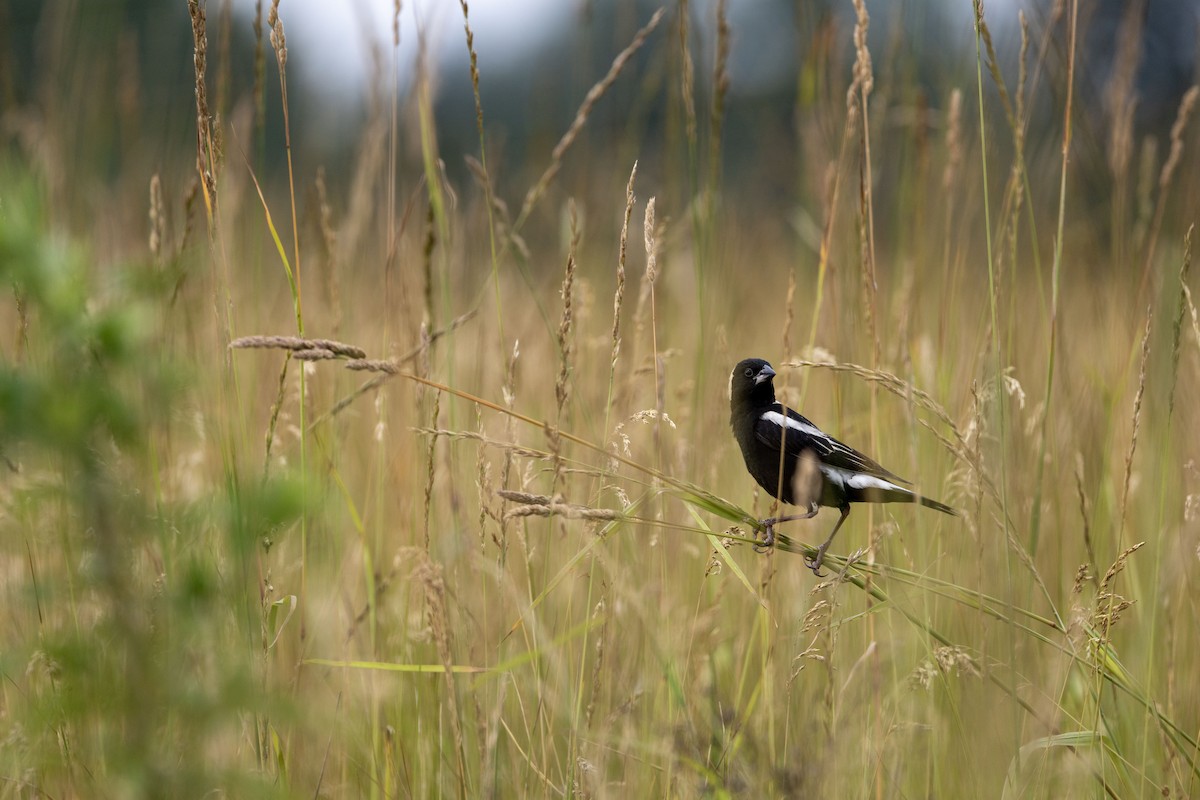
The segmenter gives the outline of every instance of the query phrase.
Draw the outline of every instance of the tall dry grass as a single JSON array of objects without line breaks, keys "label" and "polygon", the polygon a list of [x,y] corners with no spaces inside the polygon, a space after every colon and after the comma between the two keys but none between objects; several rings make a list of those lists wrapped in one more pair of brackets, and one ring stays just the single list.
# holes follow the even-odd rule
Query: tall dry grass
[{"label": "tall dry grass", "polygon": [[[725,7],[681,3],[636,19],[561,130],[541,128],[531,170],[507,163],[476,41],[488,37],[461,2],[478,146],[460,183],[446,163],[428,64],[408,98],[382,77],[347,180],[299,157],[303,126],[286,103],[288,54],[279,2],[266,16],[282,98],[278,167],[240,147],[256,118],[209,109],[206,4],[191,2],[196,147],[157,167],[131,162],[91,204],[136,196],[130,213],[69,214],[44,163],[56,140],[24,133],[0,159],[0,445],[0,560],[3,582],[0,796],[618,797],[1191,796],[1200,792],[1200,693],[1189,667],[1200,655],[1195,585],[1200,569],[1200,419],[1194,402],[1200,371],[1189,230],[1197,210],[1195,90],[1186,94],[1159,151],[1131,138],[1131,43],[1111,78],[1110,157],[1088,164],[1072,132],[1096,120],[1081,108],[1076,3],[1020,25],[1019,64],[1005,65],[984,4],[974,4],[973,69],[919,84],[903,66],[910,51],[873,52],[866,5],[844,19],[800,20],[800,48],[825,58],[800,63],[794,126],[752,161],[764,174],[800,164],[785,202],[721,167],[741,146],[731,71],[745,40]],[[855,512],[839,536],[821,582],[802,566],[832,519],[792,524],[771,554],[750,547],[774,500],[753,488],[728,428],[727,370],[751,354],[773,360],[786,403],[962,511],[960,519],[896,505]],[[622,88],[684,123],[601,134],[595,118]],[[1113,189],[1112,203],[1084,195],[1097,180]],[[262,116],[264,76],[246,94]],[[627,244],[638,214],[644,248]]]}]

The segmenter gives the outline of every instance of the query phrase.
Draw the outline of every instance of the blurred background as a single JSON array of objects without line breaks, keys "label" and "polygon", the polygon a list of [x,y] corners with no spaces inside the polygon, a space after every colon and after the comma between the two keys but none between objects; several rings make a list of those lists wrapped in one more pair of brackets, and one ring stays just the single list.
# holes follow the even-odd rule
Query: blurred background
[{"label": "blurred background", "polygon": [[[110,181],[131,158],[143,169],[172,162],[192,125],[190,29],[186,2],[115,0],[90,2],[7,0],[0,7],[4,43],[0,81],[8,140],[61,112],[63,124],[51,139],[78,159],[76,179]],[[392,47],[394,3],[380,0],[327,3],[317,0],[292,0],[282,7],[293,61],[290,82],[295,154],[304,162],[326,164],[332,184],[344,179],[374,103],[397,92],[403,109],[423,63],[429,70],[439,122],[439,149],[455,177],[464,175],[462,154],[478,151],[472,90],[458,3],[432,0],[399,3],[398,46]],[[726,132],[721,152],[727,191],[757,190],[794,201],[796,175],[820,173],[825,164],[806,163],[798,116],[817,108],[823,94],[846,79],[837,69],[852,52],[853,7],[849,3],[731,0],[727,19],[735,46],[729,50]],[[471,5],[488,129],[507,170],[523,170],[571,120],[579,99],[657,5],[649,2],[580,2],[479,0]],[[1123,20],[1134,19],[1133,126],[1135,140],[1166,137],[1184,92],[1195,82],[1200,4],[1189,0],[1102,1],[1081,8],[1077,95],[1076,178],[1103,192],[1114,109],[1113,90]],[[950,89],[970,81],[975,70],[972,3],[930,0],[917,3],[866,3],[872,19],[869,35],[882,90],[905,92],[888,102],[886,126],[937,125],[928,113],[939,109]],[[586,134],[594,145],[619,142],[635,113],[640,142],[657,160],[684,157],[664,151],[664,130],[672,124],[671,87],[663,84],[670,56],[645,49],[637,55],[637,72],[660,83],[620,82],[597,109]],[[270,3],[232,0],[208,4],[215,111],[228,117],[255,92],[255,18]],[[1001,0],[986,5],[1000,65],[1012,81],[1019,49],[1018,9],[1036,26],[1046,24],[1055,4]],[[697,92],[711,92],[715,0],[691,3]],[[1031,147],[1056,147],[1057,87],[1050,81],[1036,96],[1028,124]],[[280,141],[282,119],[271,99],[278,86],[271,80],[263,89],[268,98],[252,125],[266,127],[265,142]],[[255,133],[246,130],[247,155],[281,161],[280,148],[251,148]]]},{"label": "blurred background", "polygon": [[[1190,229],[1200,214],[1200,1],[693,0],[406,0],[0,0],[0,797],[1200,797],[1200,594],[1200,339]],[[798,557],[833,525],[831,511],[787,529],[792,547],[759,554],[748,545],[776,505],[753,485],[728,428],[728,369],[749,355],[772,361],[783,401],[963,513],[956,518],[898,505],[854,510],[817,580]]]}]

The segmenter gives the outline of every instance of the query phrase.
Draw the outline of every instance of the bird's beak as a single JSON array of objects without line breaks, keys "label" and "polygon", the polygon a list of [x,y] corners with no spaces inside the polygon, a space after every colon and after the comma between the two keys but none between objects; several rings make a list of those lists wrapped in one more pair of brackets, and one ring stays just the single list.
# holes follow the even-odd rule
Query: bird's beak
[{"label": "bird's beak", "polygon": [[764,365],[755,379],[755,384],[757,385],[770,380],[777,374],[770,365]]}]

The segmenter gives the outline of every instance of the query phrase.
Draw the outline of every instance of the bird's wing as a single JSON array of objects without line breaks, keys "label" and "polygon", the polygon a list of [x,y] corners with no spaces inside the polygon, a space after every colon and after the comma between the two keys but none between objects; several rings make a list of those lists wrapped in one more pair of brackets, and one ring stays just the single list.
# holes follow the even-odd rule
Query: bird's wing
[{"label": "bird's wing", "polygon": [[811,422],[791,409],[787,409],[786,417],[780,404],[776,403],[760,415],[755,424],[755,435],[759,441],[776,452],[780,450],[781,443],[785,443],[787,453],[795,458],[806,450],[813,451],[824,465],[847,471],[875,476],[891,481],[910,483],[895,475],[870,458],[821,431]]}]

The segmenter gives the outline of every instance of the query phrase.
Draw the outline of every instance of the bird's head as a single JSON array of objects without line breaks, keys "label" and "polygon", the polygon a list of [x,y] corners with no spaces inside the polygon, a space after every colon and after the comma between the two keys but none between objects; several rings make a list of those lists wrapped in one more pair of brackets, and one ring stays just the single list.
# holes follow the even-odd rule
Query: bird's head
[{"label": "bird's head", "polygon": [[768,405],[776,401],[773,380],[776,372],[767,361],[755,357],[739,362],[731,373],[730,384],[730,394],[731,408],[748,404],[759,405]]}]

